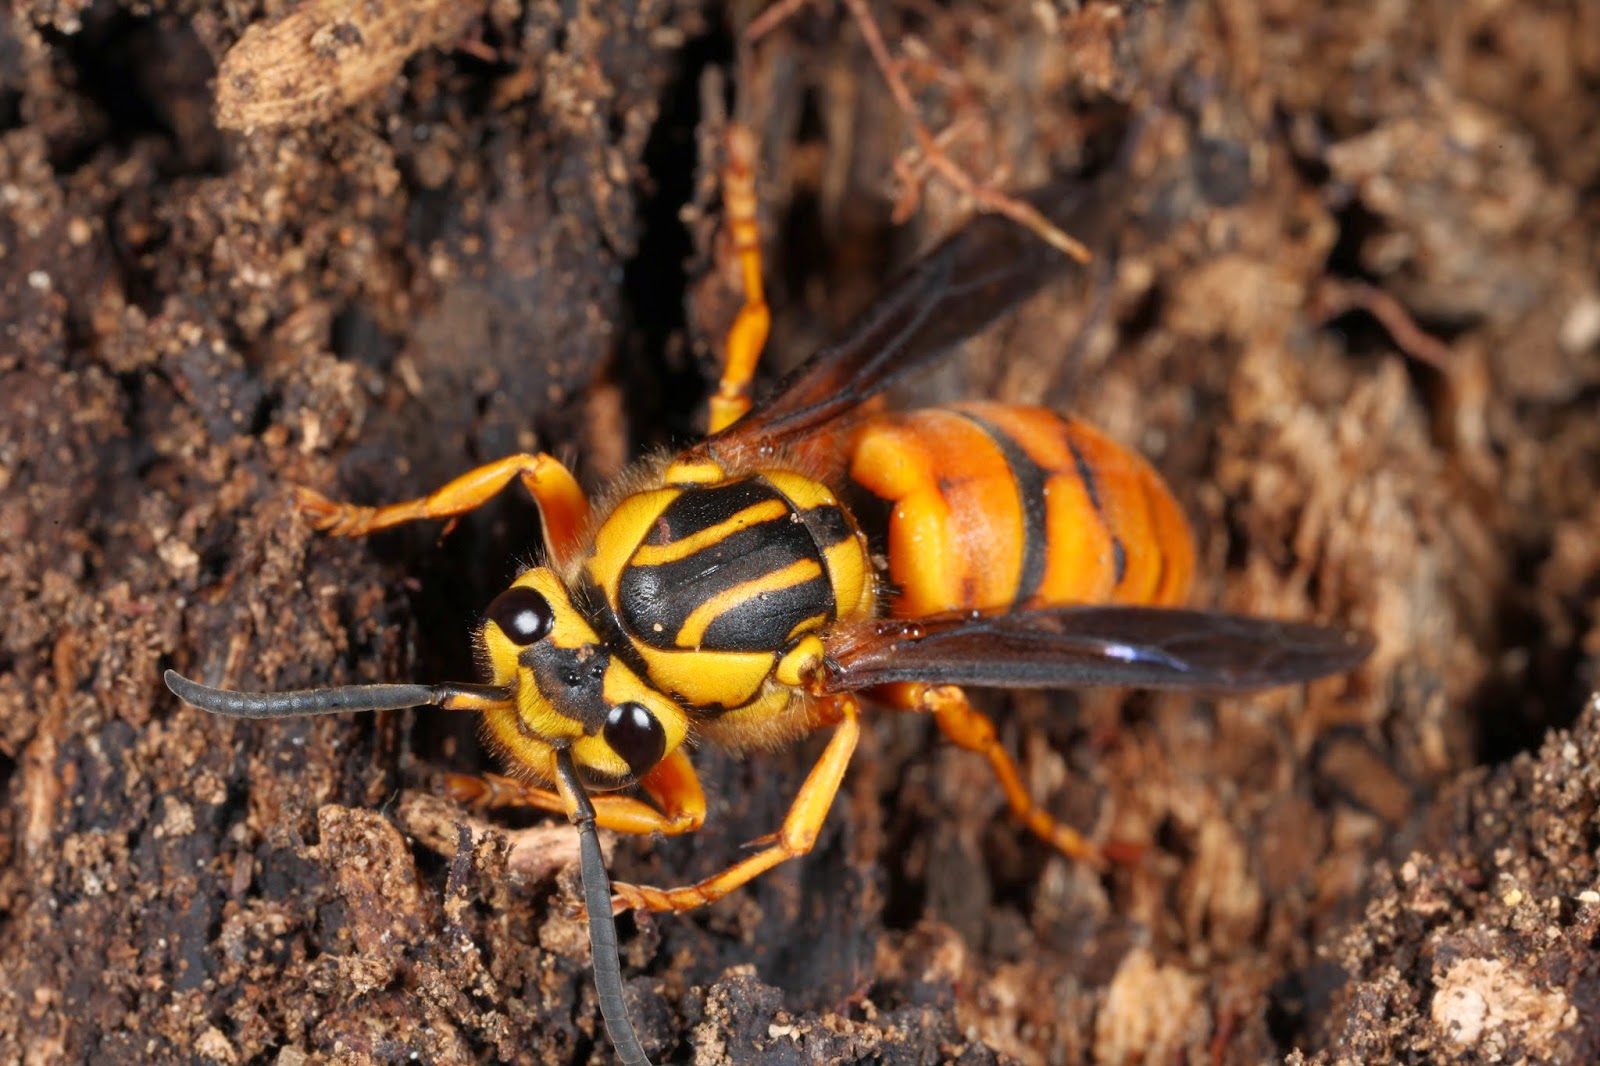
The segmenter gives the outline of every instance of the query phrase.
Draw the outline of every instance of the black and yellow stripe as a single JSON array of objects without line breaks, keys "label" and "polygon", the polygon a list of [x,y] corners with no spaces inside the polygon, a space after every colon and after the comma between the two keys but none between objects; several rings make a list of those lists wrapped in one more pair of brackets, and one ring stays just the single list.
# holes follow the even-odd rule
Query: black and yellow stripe
[{"label": "black and yellow stripe", "polygon": [[751,652],[781,650],[799,634],[821,627],[839,614],[827,565],[827,550],[854,535],[850,520],[835,502],[801,510],[767,480],[760,476],[683,491],[660,512],[619,576],[616,601],[620,621],[638,641],[653,648]]}]

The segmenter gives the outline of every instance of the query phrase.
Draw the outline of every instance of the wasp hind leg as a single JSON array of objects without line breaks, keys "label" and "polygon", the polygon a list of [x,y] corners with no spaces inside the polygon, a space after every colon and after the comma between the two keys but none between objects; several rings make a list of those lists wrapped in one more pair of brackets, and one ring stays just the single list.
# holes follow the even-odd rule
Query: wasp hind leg
[{"label": "wasp hind leg", "polygon": [[[655,802],[656,807],[630,796],[614,793],[590,794],[598,826],[620,833],[644,836],[658,831],[668,836],[692,832],[703,826],[706,812],[705,798],[697,776],[682,749],[672,752],[640,780],[640,785]],[[442,789],[449,798],[479,810],[515,807],[530,808],[565,814],[567,809],[558,792],[492,773],[483,775],[446,774]]]},{"label": "wasp hind leg", "polygon": [[770,313],[764,294],[754,168],[755,138],[748,128],[736,123],[730,126],[726,141],[727,160],[722,179],[725,222],[740,269],[744,302],[725,339],[722,372],[717,392],[710,399],[707,433],[717,433],[742,417],[750,408],[750,386],[769,333]]},{"label": "wasp hind leg", "polygon": [[717,900],[783,862],[804,855],[812,849],[834,799],[859,738],[859,704],[852,695],[826,697],[831,705],[828,709],[836,724],[833,736],[799,790],[779,831],[757,842],[765,847],[716,875],[690,886],[665,889],[619,883],[612,885],[616,907],[661,911],[686,911]]},{"label": "wasp hind leg", "polygon": [[558,559],[566,558],[576,549],[589,512],[588,500],[570,470],[548,453],[512,455],[468,472],[428,496],[389,505],[374,507],[334,501],[304,486],[296,490],[298,506],[318,528],[336,536],[357,537],[408,522],[436,518],[455,519],[483,505],[514,479],[519,479],[538,504],[548,543]]},{"label": "wasp hind leg", "polygon": [[1037,836],[1070,858],[1100,868],[1108,860],[1124,863],[1136,862],[1142,850],[1137,844],[1113,843],[1098,848],[1076,830],[1060,822],[1029,795],[1016,764],[999,739],[989,718],[972,706],[965,693],[957,686],[912,683],[885,686],[874,694],[899,709],[932,715],[943,734],[959,747],[985,757],[1000,785],[1012,814]]}]

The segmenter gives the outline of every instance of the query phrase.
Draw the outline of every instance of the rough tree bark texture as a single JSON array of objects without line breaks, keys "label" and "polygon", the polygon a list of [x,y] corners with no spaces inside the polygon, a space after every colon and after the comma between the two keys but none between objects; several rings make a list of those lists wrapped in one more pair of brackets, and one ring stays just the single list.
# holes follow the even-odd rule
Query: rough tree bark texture
[{"label": "rough tree bark texture", "polygon": [[[165,666],[239,688],[474,677],[470,627],[538,543],[537,514],[513,492],[439,541],[436,525],[345,543],[314,535],[290,507],[294,484],[372,502],[416,495],[479,462],[521,449],[553,449],[599,490],[640,450],[692,438],[717,336],[737,304],[716,243],[717,103],[759,129],[776,369],[802,356],[858,310],[892,269],[966,210],[935,176],[912,205],[894,178],[909,130],[843,5],[805,6],[751,49],[736,34],[760,5],[678,1],[118,4],[20,0],[0,24],[0,991],[0,1062],[606,1062],[582,925],[572,919],[571,831],[536,819],[471,820],[433,794],[436,773],[487,766],[469,725],[427,712],[264,724],[222,722],[177,704],[158,681]],[[1113,103],[1129,103],[1148,123],[1127,195],[1135,220],[1091,283],[1050,291],[916,388],[920,399],[983,396],[1071,405],[1158,463],[1197,525],[1207,606],[1367,625],[1380,649],[1356,676],[1253,699],[1033,694],[994,703],[1035,793],[1099,838],[1149,842],[1141,863],[1096,874],[1051,854],[1009,820],[986,770],[914,719],[876,716],[816,853],[695,916],[625,921],[625,968],[647,1045],[664,1062],[1068,1062],[1600,1060],[1599,707],[1583,708],[1600,653],[1600,11],[1595,4],[879,2],[873,6],[925,122],[970,173],[1018,187],[1070,166]],[[700,754],[712,822],[693,839],[617,843],[617,877],[669,884],[723,865],[776,824],[817,746],[764,757]]]}]

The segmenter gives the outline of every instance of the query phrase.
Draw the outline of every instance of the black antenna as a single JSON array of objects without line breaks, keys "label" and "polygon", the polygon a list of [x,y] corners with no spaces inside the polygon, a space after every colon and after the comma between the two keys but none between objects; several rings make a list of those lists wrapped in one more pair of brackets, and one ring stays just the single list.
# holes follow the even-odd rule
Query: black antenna
[{"label": "black antenna", "polygon": [[446,709],[481,710],[490,705],[508,703],[513,698],[509,690],[492,686],[375,684],[269,693],[239,692],[211,688],[186,678],[171,669],[164,673],[165,683],[173,693],[186,702],[208,712],[234,717],[266,719],[368,711],[395,710],[421,706],[438,706]]},{"label": "black antenna", "polygon": [[626,1066],[652,1066],[638,1038],[624,1000],[617,933],[612,909],[611,888],[596,830],[595,810],[577,774],[569,745],[556,749],[556,770],[561,791],[571,798],[572,808],[568,817],[578,830],[580,845],[580,869],[588,918],[595,981],[603,1021],[620,1061]]}]

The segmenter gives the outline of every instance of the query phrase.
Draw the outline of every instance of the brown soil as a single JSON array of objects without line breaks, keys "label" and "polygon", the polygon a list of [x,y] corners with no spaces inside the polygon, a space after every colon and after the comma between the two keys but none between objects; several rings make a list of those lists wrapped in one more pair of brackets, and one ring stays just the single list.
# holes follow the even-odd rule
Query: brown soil
[{"label": "brown soil", "polygon": [[[931,177],[908,223],[892,223],[894,161],[912,137],[842,5],[815,4],[742,53],[726,22],[761,5],[681,2],[389,4],[390,18],[327,0],[220,5],[20,0],[0,24],[0,614],[0,1062],[608,1062],[573,893],[569,828],[505,817],[491,833],[433,793],[435,773],[487,766],[470,724],[433,711],[255,724],[214,719],[179,704],[159,682],[164,668],[243,688],[472,677],[475,614],[536,550],[538,515],[512,492],[439,541],[436,524],[352,543],[314,535],[290,504],[299,483],[368,502],[415,496],[473,465],[520,449],[552,449],[601,488],[641,449],[692,439],[718,338],[738,301],[717,242],[718,102],[758,129],[778,368],[830,337],[913,251],[963,217],[961,198]],[[919,387],[921,397],[989,396],[1070,403],[1162,468],[1197,526],[1205,605],[1365,626],[1379,641],[1365,669],[1306,689],[1220,702],[1109,693],[1019,697],[995,704],[1034,793],[1099,839],[1149,842],[1141,862],[1097,874],[1052,854],[1010,820],[985,768],[909,716],[876,716],[817,850],[702,914],[624,921],[624,968],[645,1042],[660,1062],[1600,1061],[1600,702],[1600,525],[1600,5],[1518,4],[875,3],[926,121],[972,173],[1018,187],[1071,167],[1113,104],[1129,104],[1147,125],[1127,197],[1135,219],[1092,283],[1054,288]],[[767,757],[699,754],[712,822],[692,839],[616,843],[617,877],[666,884],[715,869],[778,823],[818,741]]]}]

